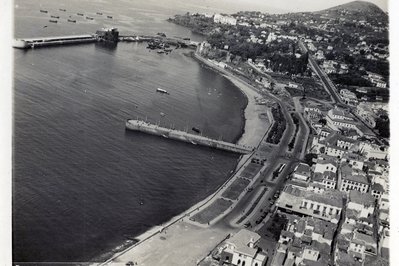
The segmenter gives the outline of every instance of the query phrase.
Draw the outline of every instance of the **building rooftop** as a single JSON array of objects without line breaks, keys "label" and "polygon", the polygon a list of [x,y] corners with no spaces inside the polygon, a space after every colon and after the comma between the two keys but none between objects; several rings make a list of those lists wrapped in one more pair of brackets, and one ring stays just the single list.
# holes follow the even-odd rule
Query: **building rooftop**
[{"label": "building rooftop", "polygon": [[355,259],[353,256],[347,253],[343,252],[339,252],[337,258],[337,262],[338,260],[339,265],[352,266],[359,266],[363,265],[362,263],[356,260]]},{"label": "building rooftop", "polygon": [[332,181],[336,181],[336,173],[330,171],[326,171],[323,173],[314,173],[313,177],[313,181],[320,182],[322,182],[324,180]]},{"label": "building rooftop", "polygon": [[240,231],[235,234],[229,239],[226,240],[226,244],[227,243],[235,246],[235,250],[236,252],[245,254],[249,256],[254,257],[257,252],[257,248],[252,248],[247,245],[251,242],[256,243],[261,238],[257,233],[250,231],[246,229],[241,229]]},{"label": "building rooftop", "polygon": [[285,209],[324,220],[333,221],[333,223],[338,222],[339,214],[338,216],[335,212],[330,215],[330,214],[322,212],[316,212],[312,209],[306,208],[301,207],[302,203],[304,199],[329,206],[335,207],[341,209],[343,205],[342,198],[343,200],[343,193],[339,191],[335,190],[326,190],[321,193],[316,193],[311,191],[307,191],[294,187],[291,185],[286,185],[285,189],[281,194],[277,202],[277,207],[281,209]]},{"label": "building rooftop", "polygon": [[349,219],[357,220],[360,215],[360,211],[352,209],[347,209],[346,212],[346,218]]},{"label": "building rooftop", "polygon": [[307,192],[304,198],[312,201],[317,202],[336,207],[341,208],[343,207],[343,195],[340,191],[334,190],[327,190],[320,194],[319,193]]},{"label": "building rooftop", "polygon": [[337,166],[336,159],[334,157],[328,156],[319,156],[319,158],[317,160],[317,164],[331,164],[335,166],[336,168]]},{"label": "building rooftop", "polygon": [[375,204],[375,199],[371,194],[367,193],[362,193],[356,190],[351,190],[349,193],[349,202],[357,203],[367,207],[376,205]]},{"label": "building rooftop", "polygon": [[295,170],[295,173],[302,174],[300,175],[305,175],[309,176],[310,175],[310,171],[311,169],[309,165],[304,163],[299,163]]},{"label": "building rooftop", "polygon": [[368,245],[366,244],[372,245],[376,245],[376,241],[372,236],[357,232],[354,232],[353,237],[353,238],[352,242],[359,244]]},{"label": "building rooftop", "polygon": [[343,174],[342,179],[344,179],[354,182],[365,184],[369,184],[367,177],[363,175],[356,174],[354,175],[344,175]]}]

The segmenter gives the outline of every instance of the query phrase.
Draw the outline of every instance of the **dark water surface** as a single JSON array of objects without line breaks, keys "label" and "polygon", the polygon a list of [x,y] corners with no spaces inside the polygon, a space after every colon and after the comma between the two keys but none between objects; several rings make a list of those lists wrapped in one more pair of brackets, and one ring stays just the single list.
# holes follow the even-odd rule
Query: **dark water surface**
[{"label": "dark water surface", "polygon": [[[125,119],[139,117],[183,129],[195,126],[201,129],[205,135],[217,138],[222,135],[225,140],[232,141],[240,135],[243,122],[241,117],[246,101],[240,92],[229,81],[197,63],[188,54],[190,50],[176,50],[167,56],[148,51],[143,44],[120,43],[114,48],[92,44],[38,49],[23,51],[15,49],[13,167],[13,261],[88,261],[123,243],[128,239],[179,214],[217,189],[226,179],[236,164],[238,155],[124,130]],[[114,16],[113,24],[122,30],[143,33],[165,32],[170,35],[187,36],[198,40],[202,37],[191,35],[188,30],[164,21],[173,10],[151,7],[140,4],[140,8],[127,1],[91,1],[82,6],[77,0],[63,3],[17,0],[15,36],[20,37],[46,36],[92,32],[101,26],[110,26],[100,19],[76,25],[60,24],[42,28],[47,23],[49,14],[40,14],[39,9],[56,10],[66,8],[68,15],[82,11],[94,13],[100,11]],[[164,95],[154,92],[158,87],[168,90],[171,95]]]}]

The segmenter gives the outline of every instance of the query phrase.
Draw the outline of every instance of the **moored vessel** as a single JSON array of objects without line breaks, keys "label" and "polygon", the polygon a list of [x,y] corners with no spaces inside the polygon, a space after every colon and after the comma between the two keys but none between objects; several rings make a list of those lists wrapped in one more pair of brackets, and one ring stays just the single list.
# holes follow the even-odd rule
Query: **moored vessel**
[{"label": "moored vessel", "polygon": [[192,131],[196,132],[197,133],[201,133],[200,129],[199,129],[196,127],[192,127]]},{"label": "moored vessel", "polygon": [[157,88],[156,91],[157,92],[165,94],[169,94],[166,90],[159,88]]}]

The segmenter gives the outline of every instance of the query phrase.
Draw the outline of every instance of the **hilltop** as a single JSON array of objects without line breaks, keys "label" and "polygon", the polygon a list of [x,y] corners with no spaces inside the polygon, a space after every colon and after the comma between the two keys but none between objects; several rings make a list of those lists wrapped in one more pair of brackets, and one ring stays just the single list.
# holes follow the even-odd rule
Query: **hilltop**
[{"label": "hilltop", "polygon": [[370,2],[364,1],[353,1],[348,3],[329,8],[315,13],[333,12],[337,12],[339,13],[344,12],[348,12],[354,14],[354,13],[358,13],[370,16],[380,16],[387,17],[387,14],[380,8],[376,5]]},{"label": "hilltop", "polygon": [[345,9],[349,11],[368,12],[377,12],[386,13],[382,10],[376,5],[370,2],[364,1],[353,1],[348,3],[336,6],[331,8],[325,9],[326,10],[341,10]]}]

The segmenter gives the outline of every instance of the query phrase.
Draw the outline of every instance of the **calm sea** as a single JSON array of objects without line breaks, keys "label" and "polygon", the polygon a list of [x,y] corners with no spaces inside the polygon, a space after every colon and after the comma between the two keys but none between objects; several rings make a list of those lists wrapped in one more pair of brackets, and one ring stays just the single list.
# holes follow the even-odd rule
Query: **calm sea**
[{"label": "calm sea", "polygon": [[[238,155],[138,133],[125,131],[125,119],[138,117],[183,129],[197,127],[206,135],[231,141],[239,137],[243,126],[242,111],[246,104],[245,98],[229,81],[197,63],[188,54],[189,50],[174,50],[169,56],[145,49],[145,44],[119,43],[115,48],[92,44],[27,50],[15,50],[14,94],[13,165],[13,260],[23,262],[64,262],[92,260],[150,228],[161,223],[182,212],[214,191],[224,182],[237,163]],[[100,27],[117,26],[122,34],[134,33],[149,34],[163,32],[171,36],[184,36],[201,41],[201,36],[192,35],[188,30],[165,21],[169,16],[189,10],[208,10],[212,7],[189,4],[168,8],[153,1],[42,1],[16,0],[15,5],[15,37],[53,36],[93,32]],[[57,24],[49,23],[50,15],[61,16]],[[162,95],[155,92],[158,87],[168,90],[171,95]],[[94,17],[93,22],[77,16],[77,12]],[[76,24],[65,21],[70,17],[78,20]],[[112,20],[104,18],[107,14],[113,16]],[[49,10],[42,14],[39,9]]]}]

